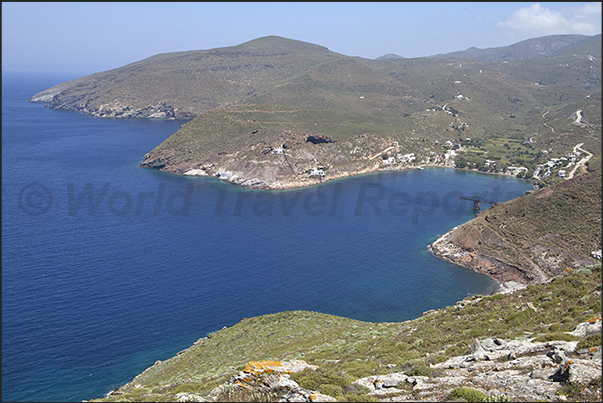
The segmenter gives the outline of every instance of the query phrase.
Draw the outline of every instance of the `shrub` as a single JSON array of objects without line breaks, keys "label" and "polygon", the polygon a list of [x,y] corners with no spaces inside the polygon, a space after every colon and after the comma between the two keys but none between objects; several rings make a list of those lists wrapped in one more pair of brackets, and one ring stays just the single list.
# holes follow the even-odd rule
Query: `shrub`
[{"label": "shrub", "polygon": [[332,387],[338,387],[342,390],[352,382],[347,376],[340,375],[320,367],[318,370],[307,370],[293,374],[292,374],[291,378],[300,385],[300,387],[311,390],[317,390],[324,393],[321,389],[322,386],[328,385],[328,388],[332,389]]},{"label": "shrub", "polygon": [[430,367],[424,363],[408,363],[408,362],[401,365],[401,371],[405,373],[406,375],[411,376],[420,376],[437,377],[442,376],[443,370],[435,368]]},{"label": "shrub", "polygon": [[601,347],[602,345],[602,341],[601,334],[597,334],[586,338],[578,343],[576,348],[579,350],[582,349],[587,349],[595,347]]},{"label": "shrub", "polygon": [[341,386],[330,384],[321,384],[318,389],[319,392],[326,395],[336,398],[339,398],[342,394],[343,396],[343,389]]},{"label": "shrub", "polygon": [[561,330],[562,326],[558,323],[553,323],[555,324],[551,324],[548,329],[551,332],[556,332],[560,330]]},{"label": "shrub", "polygon": [[465,387],[457,387],[448,395],[448,400],[453,400],[460,399],[469,402],[483,402],[487,401],[488,397],[483,392],[473,389]]}]

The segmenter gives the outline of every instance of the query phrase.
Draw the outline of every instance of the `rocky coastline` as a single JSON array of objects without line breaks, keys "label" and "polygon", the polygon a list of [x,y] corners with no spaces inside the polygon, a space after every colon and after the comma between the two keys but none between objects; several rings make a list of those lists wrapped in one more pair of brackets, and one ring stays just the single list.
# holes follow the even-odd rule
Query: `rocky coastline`
[{"label": "rocky coastline", "polygon": [[459,232],[462,224],[453,228],[443,235],[426,248],[437,257],[450,262],[475,271],[488,275],[494,279],[499,283],[499,287],[494,293],[511,293],[524,288],[533,281],[522,269],[508,264],[499,259],[484,255],[467,249],[456,243],[455,239]]},{"label": "rocky coastline", "polygon": [[[346,178],[377,173],[399,171],[403,171],[415,169],[422,169],[422,166],[401,166],[393,168],[388,167],[384,168],[378,164],[372,166],[351,171],[343,171],[331,173],[322,177],[305,175],[296,175],[284,176],[277,178],[266,178],[259,175],[253,177],[247,172],[228,170],[230,169],[221,169],[215,166],[207,169],[191,169],[185,170],[174,168],[169,168],[159,167],[151,163],[143,161],[140,167],[158,170],[175,175],[197,177],[208,177],[213,178],[251,190],[291,190],[314,186],[329,182]],[[446,166],[433,164],[431,167],[444,167]]]},{"label": "rocky coastline", "polygon": [[73,99],[64,99],[58,89],[51,91],[44,91],[30,98],[28,102],[37,103],[46,103],[45,107],[50,109],[72,111],[90,116],[104,118],[136,118],[166,120],[187,119],[192,119],[194,115],[174,107],[164,102],[158,102],[142,107],[134,107],[124,102],[116,101],[96,106],[92,104],[89,100],[75,98]]}]

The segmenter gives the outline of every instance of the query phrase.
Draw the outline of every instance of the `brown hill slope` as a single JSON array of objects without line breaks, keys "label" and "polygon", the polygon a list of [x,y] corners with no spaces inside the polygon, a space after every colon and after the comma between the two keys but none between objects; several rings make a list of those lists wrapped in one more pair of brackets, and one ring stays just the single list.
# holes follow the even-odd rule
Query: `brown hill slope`
[{"label": "brown hill slope", "polygon": [[565,270],[583,267],[598,262],[590,255],[593,251],[601,249],[601,171],[582,175],[522,197],[498,204],[487,210],[480,212],[476,218],[452,230],[431,245],[433,252],[437,255],[469,268],[491,275],[501,281],[514,281],[524,283],[539,283],[560,274]]},{"label": "brown hill slope", "polygon": [[57,85],[33,96],[31,102],[47,102],[49,108],[70,110],[101,117],[128,117],[179,118],[193,117],[204,111],[233,103],[277,81],[299,73],[316,64],[345,57],[321,46],[274,36],[268,36],[230,47],[161,54],[111,70],[94,74]]}]

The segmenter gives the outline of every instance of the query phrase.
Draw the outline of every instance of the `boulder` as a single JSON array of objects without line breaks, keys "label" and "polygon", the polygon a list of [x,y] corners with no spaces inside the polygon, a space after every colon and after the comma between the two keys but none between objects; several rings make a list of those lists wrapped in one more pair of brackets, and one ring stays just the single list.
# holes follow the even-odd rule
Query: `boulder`
[{"label": "boulder", "polygon": [[290,390],[295,388],[299,388],[299,384],[291,379],[290,379],[289,375],[285,374],[272,374],[264,379],[263,382],[268,388],[273,389],[277,389],[281,388],[283,389]]},{"label": "boulder", "polygon": [[398,386],[398,382],[394,380],[386,380],[385,382],[384,380],[382,387],[385,388],[394,388]]},{"label": "boulder", "polygon": [[566,360],[559,368],[555,375],[558,380],[570,383],[579,383],[586,384],[593,380],[601,377],[601,364],[590,361],[583,361],[577,362],[570,360]]},{"label": "boulder", "polygon": [[578,324],[575,329],[571,332],[568,333],[581,338],[585,338],[597,334],[601,334],[602,330],[601,322],[601,318],[600,317],[591,319],[583,323]]},{"label": "boulder", "polygon": [[337,400],[330,396],[322,394],[316,391],[307,390],[299,387],[291,390],[278,401],[281,402],[334,402]]},{"label": "boulder", "polygon": [[190,393],[177,393],[175,396],[177,402],[206,402],[206,400],[200,396],[196,394]]}]

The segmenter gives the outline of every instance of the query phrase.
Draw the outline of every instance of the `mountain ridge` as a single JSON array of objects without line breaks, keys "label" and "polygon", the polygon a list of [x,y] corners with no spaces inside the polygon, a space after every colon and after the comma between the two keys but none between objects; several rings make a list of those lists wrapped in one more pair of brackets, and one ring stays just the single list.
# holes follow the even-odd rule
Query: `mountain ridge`
[{"label": "mountain ridge", "polygon": [[527,39],[511,45],[499,47],[493,47],[482,49],[475,47],[471,47],[466,50],[435,55],[428,57],[441,58],[452,58],[468,60],[494,62],[511,61],[543,58],[547,58],[564,49],[590,39],[600,37],[601,34],[592,36],[580,35],[552,35]]},{"label": "mountain ridge", "polygon": [[[311,185],[342,177],[379,170],[408,169],[421,164],[455,165],[457,149],[464,166],[481,168],[496,160],[496,171],[506,173],[506,167],[516,166],[528,169],[522,174],[530,176],[550,157],[564,157],[577,142],[594,154],[590,167],[600,165],[601,36],[554,36],[535,39],[516,45],[523,49],[549,49],[549,57],[498,62],[432,58],[392,58],[373,60],[339,54],[322,46],[272,35],[229,47],[161,54],[118,68],[63,83],[34,95],[29,101],[45,102],[49,108],[72,110],[98,117],[125,118],[192,119],[174,135],[142,157],[141,166],[177,174],[209,176],[245,187],[263,189],[282,189]],[[310,138],[331,138],[330,142],[315,145]],[[570,117],[581,115],[579,125]]]}]

